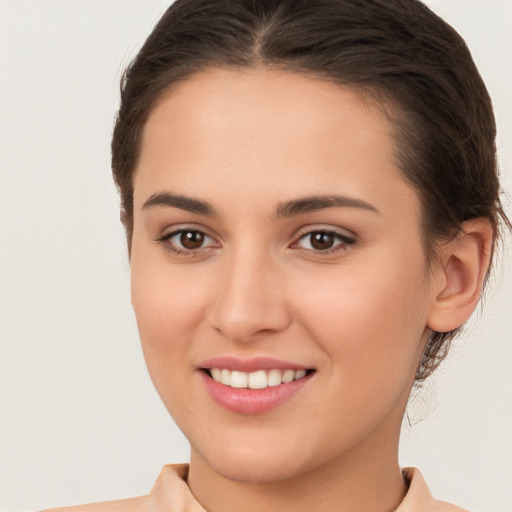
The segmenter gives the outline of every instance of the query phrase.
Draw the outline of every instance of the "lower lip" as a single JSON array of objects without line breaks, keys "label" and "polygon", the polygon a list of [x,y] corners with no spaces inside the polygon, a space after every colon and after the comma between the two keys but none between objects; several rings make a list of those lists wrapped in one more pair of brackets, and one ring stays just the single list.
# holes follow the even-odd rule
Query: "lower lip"
[{"label": "lower lip", "polygon": [[227,386],[215,381],[209,376],[205,372],[201,371],[201,375],[208,391],[217,403],[228,410],[242,414],[253,415],[262,413],[274,408],[288,400],[297,393],[304,388],[311,378],[313,374],[309,374],[302,378],[288,383],[283,383],[277,386],[272,386],[262,389],[234,388]]}]

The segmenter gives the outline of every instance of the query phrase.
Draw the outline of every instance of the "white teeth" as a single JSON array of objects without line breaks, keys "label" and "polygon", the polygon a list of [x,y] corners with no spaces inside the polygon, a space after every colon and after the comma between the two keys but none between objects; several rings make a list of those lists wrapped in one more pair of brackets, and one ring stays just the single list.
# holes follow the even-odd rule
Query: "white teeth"
[{"label": "white teeth", "polygon": [[230,383],[231,387],[236,388],[246,388],[248,383],[248,374],[244,372],[236,371],[232,371],[231,374],[231,381]]},{"label": "white teeth", "polygon": [[231,386],[231,371],[227,369],[222,369],[221,372],[220,382],[225,385]]},{"label": "white teeth", "polygon": [[284,383],[288,383],[293,381],[294,380],[295,372],[292,370],[287,370],[283,373],[282,378],[282,382]]},{"label": "white teeth", "polygon": [[267,378],[267,382],[268,386],[275,386],[280,385],[282,381],[281,378],[281,371],[276,369],[273,369],[269,371]]},{"label": "white teeth", "polygon": [[252,389],[262,389],[267,387],[267,373],[263,370],[250,373],[248,379],[248,387]]},{"label": "white teeth", "polygon": [[231,387],[238,388],[262,389],[269,387],[277,386],[283,383],[288,383],[302,378],[306,376],[306,370],[302,369],[297,371],[291,370],[283,370],[273,369],[268,371],[260,370],[250,373],[238,371],[232,371],[227,369],[211,368],[210,373],[214,381],[218,382]]},{"label": "white teeth", "polygon": [[304,377],[306,374],[306,370],[299,370],[295,372],[294,376],[294,380],[297,380]]}]

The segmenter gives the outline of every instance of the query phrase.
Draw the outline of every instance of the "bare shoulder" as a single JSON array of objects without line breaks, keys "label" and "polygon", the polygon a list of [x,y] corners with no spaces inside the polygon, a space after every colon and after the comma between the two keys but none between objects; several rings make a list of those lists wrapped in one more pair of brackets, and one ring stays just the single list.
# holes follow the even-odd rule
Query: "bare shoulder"
[{"label": "bare shoulder", "polygon": [[93,503],[75,506],[46,509],[40,512],[149,512],[149,500],[147,496],[113,501]]},{"label": "bare shoulder", "polygon": [[436,508],[432,510],[434,511],[432,512],[470,512],[467,510],[459,507],[450,503],[448,503],[444,501],[437,501],[436,499]]}]

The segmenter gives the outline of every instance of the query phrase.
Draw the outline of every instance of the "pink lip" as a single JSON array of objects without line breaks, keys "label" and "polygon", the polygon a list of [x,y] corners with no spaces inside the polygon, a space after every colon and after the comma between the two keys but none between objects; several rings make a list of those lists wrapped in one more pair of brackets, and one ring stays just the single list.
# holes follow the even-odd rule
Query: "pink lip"
[{"label": "pink lip", "polygon": [[260,370],[280,369],[284,370],[288,369],[299,370],[308,368],[304,366],[272,358],[260,357],[244,360],[229,356],[212,358],[203,362],[199,366],[199,373],[211,397],[222,407],[234,412],[250,415],[260,414],[276,407],[289,399],[305,387],[310,381],[314,373],[309,374],[298,380],[262,389],[234,388],[215,381],[202,369],[217,368],[248,372]]},{"label": "pink lip", "polygon": [[209,393],[216,402],[223,407],[231,411],[243,414],[251,415],[260,414],[276,407],[290,398],[306,386],[314,374],[310,374],[298,380],[287,383],[283,383],[277,386],[260,389],[251,389],[245,388],[239,389],[224,385],[215,381],[204,372],[200,372],[204,383]]},{"label": "pink lip", "polygon": [[312,369],[302,365],[268,357],[256,357],[249,359],[242,359],[231,356],[219,356],[203,361],[197,368],[206,369],[216,368],[247,372],[248,373],[260,370],[265,370],[278,369],[282,370],[293,369],[291,370]]}]

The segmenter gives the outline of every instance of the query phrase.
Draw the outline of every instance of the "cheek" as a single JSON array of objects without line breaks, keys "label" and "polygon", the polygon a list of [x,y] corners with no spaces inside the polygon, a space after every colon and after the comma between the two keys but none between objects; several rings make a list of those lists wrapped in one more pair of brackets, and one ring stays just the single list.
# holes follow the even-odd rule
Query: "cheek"
[{"label": "cheek", "polygon": [[186,264],[180,265],[171,263],[168,256],[163,249],[156,248],[150,243],[136,230],[134,235],[131,258],[131,298],[143,343],[149,338],[154,345],[169,345],[170,337],[173,333],[181,331],[187,323],[191,323],[201,316],[204,290],[201,285],[204,281],[202,271],[195,266]]},{"label": "cheek", "polygon": [[340,378],[362,375],[371,378],[402,379],[414,372],[417,359],[421,353],[427,319],[427,293],[423,261],[420,253],[416,258],[406,258],[393,254],[383,254],[369,261],[355,260],[321,276],[316,275],[315,282],[302,282],[302,289],[295,294],[301,298],[300,311],[309,311],[302,317],[307,319],[307,328],[331,359],[333,371],[341,374]]},{"label": "cheek", "polygon": [[205,314],[205,288],[198,285],[203,281],[197,272],[193,273],[186,267],[181,268],[177,267],[171,272],[172,267],[133,251],[131,266],[131,288],[132,302],[137,321],[143,352],[150,375],[157,389],[161,394],[177,380],[183,371],[188,371],[192,364],[188,359],[190,355],[189,348],[194,331]]}]

